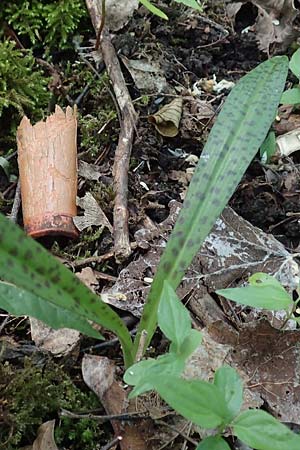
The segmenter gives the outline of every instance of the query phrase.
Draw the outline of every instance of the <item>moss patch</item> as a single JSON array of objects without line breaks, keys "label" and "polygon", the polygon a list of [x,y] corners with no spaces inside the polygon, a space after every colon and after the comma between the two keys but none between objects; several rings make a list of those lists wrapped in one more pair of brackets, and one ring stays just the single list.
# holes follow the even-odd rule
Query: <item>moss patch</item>
[{"label": "moss patch", "polygon": [[[35,438],[38,427],[44,422],[58,417],[59,410],[63,408],[75,411],[95,409],[100,407],[98,400],[92,393],[85,393],[75,386],[71,379],[59,365],[50,360],[40,365],[34,365],[30,359],[26,359],[22,369],[17,369],[8,363],[0,364],[0,423],[0,445],[7,450],[16,450],[25,445],[32,444]],[[100,425],[96,422],[88,419],[76,420],[63,417],[57,421],[55,435],[57,445],[72,450],[92,450],[96,449],[102,434]]]}]

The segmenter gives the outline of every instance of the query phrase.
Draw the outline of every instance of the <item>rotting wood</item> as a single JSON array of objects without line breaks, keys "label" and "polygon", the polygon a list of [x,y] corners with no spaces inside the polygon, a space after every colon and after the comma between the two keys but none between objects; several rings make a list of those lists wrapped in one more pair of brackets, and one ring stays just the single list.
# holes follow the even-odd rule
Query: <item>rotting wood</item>
[{"label": "rotting wood", "polygon": [[[131,151],[133,140],[138,118],[137,114],[135,110],[123,76],[120,64],[109,33],[104,26],[100,41],[100,48],[114,91],[121,115],[120,128],[121,128],[118,143],[116,150],[113,171],[114,181],[115,201],[113,217],[114,217],[114,250],[116,261],[121,262],[127,258],[131,253],[131,248],[129,239],[128,220],[128,174]],[[86,0],[87,7],[96,33],[101,23],[101,4],[95,0]]]}]

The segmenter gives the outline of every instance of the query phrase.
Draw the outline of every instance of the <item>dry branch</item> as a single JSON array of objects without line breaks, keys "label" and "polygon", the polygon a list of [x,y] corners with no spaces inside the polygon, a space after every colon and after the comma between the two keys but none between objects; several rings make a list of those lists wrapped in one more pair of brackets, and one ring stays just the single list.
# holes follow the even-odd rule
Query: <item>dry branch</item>
[{"label": "dry branch", "polygon": [[[137,122],[137,116],[129,93],[122,72],[117,55],[113,46],[109,32],[104,27],[100,41],[100,48],[114,91],[121,115],[120,128],[121,128],[118,143],[115,154],[115,158],[113,170],[114,180],[115,201],[114,212],[114,251],[116,260],[121,261],[127,258],[131,252],[128,227],[128,211],[127,207],[128,199],[128,171],[132,145]],[[87,7],[96,33],[101,23],[101,4],[93,0],[86,0]]]}]

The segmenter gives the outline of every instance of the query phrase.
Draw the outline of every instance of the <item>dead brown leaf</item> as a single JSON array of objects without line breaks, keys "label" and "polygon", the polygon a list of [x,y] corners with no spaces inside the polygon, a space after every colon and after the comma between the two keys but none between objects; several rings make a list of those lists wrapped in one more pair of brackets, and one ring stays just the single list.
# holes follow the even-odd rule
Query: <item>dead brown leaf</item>
[{"label": "dead brown leaf", "polygon": [[[98,397],[101,403],[104,407],[107,414],[112,415],[116,415],[127,412],[136,412],[136,402],[129,402],[127,398],[127,393],[122,384],[116,381],[116,368],[114,362],[105,357],[90,355],[85,355],[82,362],[82,370],[83,378],[88,387],[93,390]],[[133,421],[124,421],[112,420],[111,422],[117,436],[121,436],[123,440],[119,443],[121,450],[149,450],[153,449],[151,439],[155,434],[152,427],[152,421],[143,419],[139,422]]]},{"label": "dead brown leaf", "polygon": [[[299,8],[294,0],[253,0],[252,3],[258,7],[258,13],[254,30],[259,43],[260,49],[268,53],[273,53],[285,51],[288,47],[299,35],[299,28],[297,27],[296,20],[299,16],[300,12]],[[239,10],[238,6],[233,3],[233,7],[232,9],[235,15]],[[243,0],[237,4],[240,6],[248,0]]]},{"label": "dead brown leaf", "polygon": [[38,430],[37,437],[32,446],[30,446],[26,447],[26,450],[58,450],[58,446],[57,448],[54,438],[54,434],[55,420],[51,420],[51,421],[46,422],[41,425]]}]

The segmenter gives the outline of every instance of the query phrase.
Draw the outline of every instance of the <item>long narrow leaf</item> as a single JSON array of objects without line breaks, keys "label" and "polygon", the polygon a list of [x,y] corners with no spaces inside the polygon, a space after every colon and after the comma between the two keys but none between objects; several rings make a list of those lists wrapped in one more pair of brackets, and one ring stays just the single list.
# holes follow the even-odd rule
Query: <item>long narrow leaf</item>
[{"label": "long narrow leaf", "polygon": [[33,311],[35,317],[55,329],[64,328],[68,328],[75,329],[91,337],[98,338],[103,338],[100,333],[93,328],[89,323],[88,320],[69,310],[66,310],[42,299],[29,292],[22,290],[11,284],[0,282],[0,304],[1,308],[16,316],[25,315],[31,316]]},{"label": "long narrow leaf", "polygon": [[[74,275],[39,244],[32,239],[26,236],[24,232],[0,213],[0,278],[15,285],[15,286],[31,293],[43,300],[70,312],[99,324],[116,333],[120,340],[123,348],[126,364],[131,366],[132,362],[130,349],[131,343],[131,337],[124,323],[112,309],[102,301],[100,297],[94,294]],[[36,312],[33,306],[30,316],[36,317]],[[14,307],[6,309],[10,311]],[[24,301],[27,301],[25,296]]]},{"label": "long narrow leaf", "polygon": [[209,233],[216,220],[226,205],[247,168],[266,136],[275,115],[285,83],[288,69],[288,60],[286,56],[280,56],[271,59],[261,64],[241,79],[234,88],[227,98],[203,150],[180,214],[163,255],[156,273],[140,324],[135,342],[134,351],[137,351],[142,330],[146,329],[149,343],[156,327],[157,317],[157,310],[165,279],[176,289],[193,258]]}]

